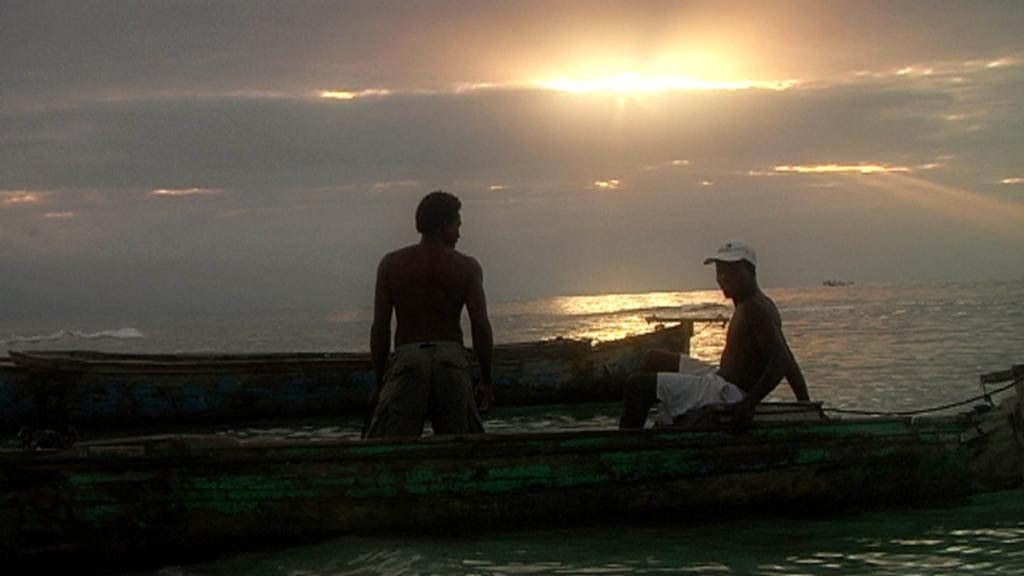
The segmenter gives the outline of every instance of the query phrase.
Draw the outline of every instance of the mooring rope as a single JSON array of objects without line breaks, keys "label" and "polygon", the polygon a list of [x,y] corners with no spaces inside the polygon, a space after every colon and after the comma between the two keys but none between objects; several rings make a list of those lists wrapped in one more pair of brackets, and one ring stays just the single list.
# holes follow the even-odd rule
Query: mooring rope
[{"label": "mooring rope", "polygon": [[973,403],[982,400],[987,400],[991,405],[991,396],[1003,392],[1012,388],[1018,384],[1024,382],[1024,378],[1019,377],[1006,385],[995,390],[986,392],[977,396],[964,400],[930,408],[906,411],[876,411],[823,407],[824,411],[842,414],[877,416],[910,416],[937,412]]}]

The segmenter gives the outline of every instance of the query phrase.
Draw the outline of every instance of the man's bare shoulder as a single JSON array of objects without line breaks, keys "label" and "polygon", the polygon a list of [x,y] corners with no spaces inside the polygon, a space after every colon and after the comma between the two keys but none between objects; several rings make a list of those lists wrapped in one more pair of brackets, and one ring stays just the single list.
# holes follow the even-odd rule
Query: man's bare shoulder
[{"label": "man's bare shoulder", "polygon": [[477,275],[482,274],[482,268],[477,259],[452,248],[435,246],[429,247],[419,244],[414,244],[388,253],[381,259],[380,268],[384,269],[401,268],[414,261],[433,258],[440,255],[443,261],[447,261],[447,265],[456,270],[473,273]]},{"label": "man's bare shoulder", "polygon": [[755,296],[744,302],[744,314],[748,322],[781,326],[781,318],[776,305],[772,299],[762,292],[758,292]]},{"label": "man's bare shoulder", "polygon": [[398,262],[406,260],[414,255],[417,247],[417,245],[411,245],[393,251],[386,254],[381,258],[379,267],[384,268],[394,266]]},{"label": "man's bare shoulder", "polygon": [[412,244],[388,253],[384,257],[384,259],[395,259],[399,258],[406,257],[415,253],[419,248],[419,244]]},{"label": "man's bare shoulder", "polygon": [[779,316],[776,305],[772,299],[762,292],[758,292],[756,295],[741,302],[737,303],[733,316],[738,316],[748,322],[757,322],[765,320],[767,321],[776,322]]},{"label": "man's bare shoulder", "polygon": [[462,264],[470,270],[478,273],[482,272],[482,268],[479,262],[476,258],[453,249],[452,251]]}]

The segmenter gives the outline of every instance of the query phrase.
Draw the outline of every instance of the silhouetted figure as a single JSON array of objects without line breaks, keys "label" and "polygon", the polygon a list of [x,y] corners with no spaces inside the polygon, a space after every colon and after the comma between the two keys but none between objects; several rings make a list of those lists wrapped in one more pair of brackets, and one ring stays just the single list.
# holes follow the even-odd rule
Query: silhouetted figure
[{"label": "silhouetted figure", "polygon": [[[493,337],[487,311],[480,263],[454,249],[460,235],[460,201],[451,194],[436,190],[423,198],[416,212],[416,227],[422,236],[420,242],[388,254],[381,260],[377,274],[371,347],[377,383],[371,403],[377,401],[367,436],[419,436],[428,418],[436,434],[483,433],[479,411],[488,411],[494,396],[491,372]],[[460,321],[463,305],[470,317],[473,345],[480,366],[481,382],[474,392]],[[393,311],[396,317],[395,351],[389,362],[391,338],[391,320]]]},{"label": "silhouetted figure", "polygon": [[809,396],[803,375],[782,333],[780,315],[773,301],[760,290],[756,275],[757,260],[755,251],[744,242],[734,241],[725,244],[712,256],[705,260],[705,265],[715,263],[717,281],[725,296],[733,300],[735,309],[728,326],[726,341],[718,367],[673,352],[656,350],[646,354],[641,373],[631,375],[624,386],[624,405],[619,428],[642,428],[651,407],[659,400],[659,423],[669,425],[682,416],[709,406],[724,406],[731,411],[737,427],[746,427],[752,419],[755,407],[785,376],[798,401],[809,401]]}]

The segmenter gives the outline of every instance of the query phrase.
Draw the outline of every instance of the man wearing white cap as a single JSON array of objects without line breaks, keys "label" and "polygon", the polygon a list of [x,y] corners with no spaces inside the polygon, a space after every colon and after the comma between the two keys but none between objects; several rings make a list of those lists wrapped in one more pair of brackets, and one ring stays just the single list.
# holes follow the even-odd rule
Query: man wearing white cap
[{"label": "man wearing white cap", "polygon": [[691,415],[708,406],[721,405],[732,411],[738,427],[748,425],[753,416],[754,408],[785,376],[798,401],[808,401],[809,397],[803,375],[782,333],[780,315],[773,301],[761,291],[756,278],[757,256],[752,247],[741,241],[729,241],[704,261],[705,265],[715,263],[717,281],[725,296],[733,300],[735,310],[729,323],[725,345],[718,368],[674,352],[651,350],[645,358],[643,372],[631,375],[624,387],[624,406],[619,428],[642,428],[652,404],[660,400],[658,423],[669,425],[685,414]]}]

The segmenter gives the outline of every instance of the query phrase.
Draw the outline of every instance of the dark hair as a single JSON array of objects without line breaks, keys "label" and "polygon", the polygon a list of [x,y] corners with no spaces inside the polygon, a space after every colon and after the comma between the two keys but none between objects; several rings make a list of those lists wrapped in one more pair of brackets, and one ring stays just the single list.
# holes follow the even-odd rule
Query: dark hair
[{"label": "dark hair", "polygon": [[456,196],[443,191],[437,190],[426,195],[420,202],[416,212],[416,230],[422,234],[434,234],[457,217],[462,204]]}]

